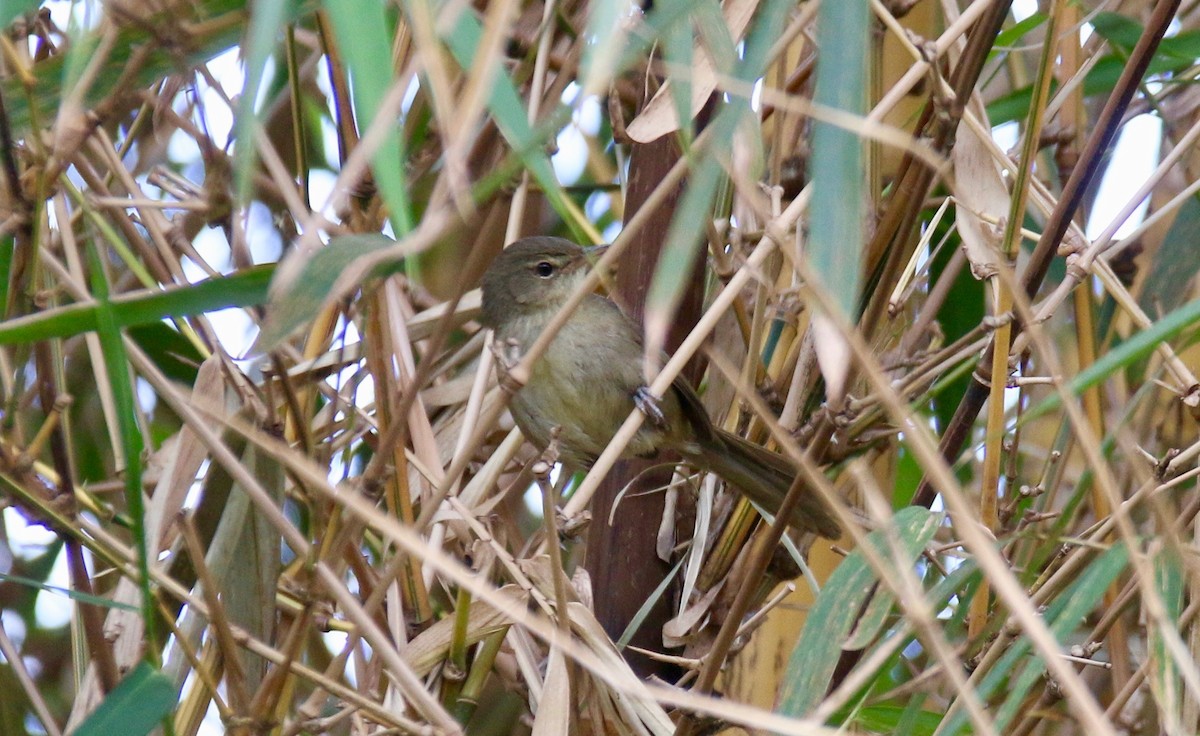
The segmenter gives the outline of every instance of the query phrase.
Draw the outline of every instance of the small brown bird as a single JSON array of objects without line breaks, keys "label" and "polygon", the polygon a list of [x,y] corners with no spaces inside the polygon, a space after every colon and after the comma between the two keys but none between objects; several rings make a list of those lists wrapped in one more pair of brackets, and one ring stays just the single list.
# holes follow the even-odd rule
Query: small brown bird
[{"label": "small brown bird", "polygon": [[[532,368],[528,381],[511,400],[511,413],[527,439],[541,449],[547,447],[556,426],[560,459],[571,466],[588,467],[599,455],[636,405],[648,417],[627,447],[626,456],[652,457],[662,450],[674,450],[690,465],[716,473],[770,512],[776,512],[796,473],[786,458],[714,426],[692,386],[682,377],[676,378],[666,396],[656,400],[644,384],[642,335],[638,327],[609,299],[589,293]],[[583,248],[562,238],[540,236],[523,239],[506,248],[484,275],[482,286],[483,323],[494,330],[498,344],[515,343],[520,350],[528,349],[587,275],[589,264]],[[819,497],[807,492],[788,521],[793,527],[836,539],[841,529]]]}]

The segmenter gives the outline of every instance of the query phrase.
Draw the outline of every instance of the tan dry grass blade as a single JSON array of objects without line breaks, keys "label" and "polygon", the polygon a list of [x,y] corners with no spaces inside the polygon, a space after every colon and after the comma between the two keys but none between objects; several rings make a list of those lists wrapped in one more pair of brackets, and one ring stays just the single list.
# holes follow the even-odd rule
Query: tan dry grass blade
[{"label": "tan dry grass blade", "polygon": [[[628,125],[626,130],[630,138],[637,142],[646,143],[679,130],[680,123],[672,95],[672,82],[668,79],[654,94],[634,119]],[[693,119],[719,85],[717,70],[709,52],[703,45],[697,44],[693,51],[693,68],[673,70],[674,74],[689,74],[691,87],[690,111]],[[760,0],[731,0],[722,4],[722,10],[730,36],[735,42],[741,38]]]},{"label": "tan dry grass blade", "polygon": [[[449,650],[455,624],[453,617],[447,617],[419,634],[401,649],[400,654],[419,676],[424,676],[445,659]],[[467,623],[465,641],[467,645],[473,645],[488,636],[512,625],[513,621],[501,610],[481,601],[472,604]],[[509,585],[497,590],[495,595],[511,599],[513,606],[525,606],[529,597],[522,593],[518,585]]]},{"label": "tan dry grass blade", "polygon": [[534,715],[533,736],[552,736],[572,732],[570,726],[573,716],[573,709],[571,679],[568,673],[567,661],[562,652],[551,644],[545,678],[537,710]]},{"label": "tan dry grass blade", "polygon": [[995,275],[999,267],[1001,231],[996,224],[1003,221],[1008,211],[1009,193],[1000,177],[996,164],[975,129],[968,129],[957,137],[953,151],[955,177],[953,192],[957,200],[962,203],[956,222],[973,276],[978,279],[986,279]]}]

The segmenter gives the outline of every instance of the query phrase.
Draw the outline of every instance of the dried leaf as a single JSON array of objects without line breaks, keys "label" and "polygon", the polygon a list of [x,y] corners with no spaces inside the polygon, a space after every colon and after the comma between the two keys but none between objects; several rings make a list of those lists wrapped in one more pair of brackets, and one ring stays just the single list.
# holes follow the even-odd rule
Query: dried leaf
[{"label": "dried leaf", "polygon": [[[952,153],[955,169],[954,191],[956,199],[964,205],[957,209],[958,228],[972,273],[978,279],[986,279],[996,275],[999,262],[1002,228],[993,223],[1002,222],[1009,208],[1009,197],[998,167],[985,146],[969,126],[964,126],[964,130],[958,135]],[[981,215],[993,220],[987,223]]]}]

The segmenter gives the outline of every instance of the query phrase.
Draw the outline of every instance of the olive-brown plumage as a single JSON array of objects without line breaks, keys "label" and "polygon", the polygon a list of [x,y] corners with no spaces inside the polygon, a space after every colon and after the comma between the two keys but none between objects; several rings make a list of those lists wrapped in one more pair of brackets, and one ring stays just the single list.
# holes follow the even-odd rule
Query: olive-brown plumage
[{"label": "olive-brown plumage", "polygon": [[[640,330],[613,302],[596,294],[588,294],[533,367],[526,385],[514,396],[510,409],[517,424],[532,443],[545,449],[556,426],[560,458],[566,463],[586,468],[596,459],[645,393],[643,365],[644,353]],[[681,376],[655,405],[662,416],[645,421],[625,451],[628,456],[652,457],[662,450],[675,450],[690,464],[716,473],[769,511],[777,510],[796,473],[785,458],[714,426],[691,385]],[[522,239],[507,248],[484,274],[482,289],[483,323],[492,328],[500,345],[515,343],[522,351],[531,346],[588,273],[588,262],[583,248],[562,238],[540,236]],[[820,500],[810,493],[805,494],[790,520],[792,527],[837,537],[840,527]]]}]

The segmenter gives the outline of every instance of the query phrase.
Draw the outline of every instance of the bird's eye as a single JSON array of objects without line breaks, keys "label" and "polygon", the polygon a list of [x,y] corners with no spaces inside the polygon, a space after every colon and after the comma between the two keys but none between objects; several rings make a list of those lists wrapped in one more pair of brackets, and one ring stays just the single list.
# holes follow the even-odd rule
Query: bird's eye
[{"label": "bird's eye", "polygon": [[537,263],[534,270],[537,275],[542,278],[549,278],[554,274],[555,268],[553,264],[547,261],[544,261]]}]

